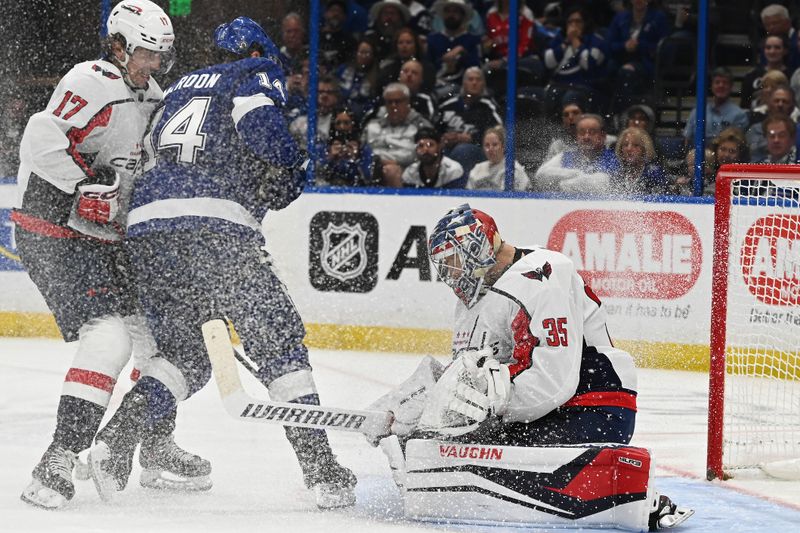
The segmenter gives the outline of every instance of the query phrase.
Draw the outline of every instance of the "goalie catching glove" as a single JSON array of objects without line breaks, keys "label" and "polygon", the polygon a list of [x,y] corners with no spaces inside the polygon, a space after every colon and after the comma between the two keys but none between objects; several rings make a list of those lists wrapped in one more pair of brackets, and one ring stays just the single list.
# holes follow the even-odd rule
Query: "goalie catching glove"
[{"label": "goalie catching glove", "polygon": [[511,391],[510,374],[507,365],[502,364],[492,357],[492,349],[466,350],[450,364],[431,392],[419,423],[419,430],[455,436],[466,434],[474,430],[489,417],[500,417],[506,412]]}]

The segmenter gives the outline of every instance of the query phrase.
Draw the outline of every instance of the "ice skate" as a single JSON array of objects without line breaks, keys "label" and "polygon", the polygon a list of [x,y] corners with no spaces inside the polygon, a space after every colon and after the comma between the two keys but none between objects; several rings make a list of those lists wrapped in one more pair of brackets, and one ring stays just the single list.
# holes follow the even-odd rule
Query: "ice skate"
[{"label": "ice skate", "polygon": [[96,436],[95,443],[90,449],[88,457],[89,473],[102,500],[107,502],[111,500],[115,492],[123,490],[127,484],[132,468],[132,462],[136,447],[139,442],[144,414],[147,404],[146,396],[134,391],[128,393],[125,397],[117,412],[108,423]]},{"label": "ice skate", "polygon": [[140,485],[147,488],[178,491],[202,491],[209,490],[212,486],[210,461],[184,450],[175,443],[174,436],[170,435],[147,438],[142,442],[139,454],[139,460],[142,470],[140,477]]},{"label": "ice skate", "polygon": [[654,500],[649,519],[649,531],[657,531],[665,529],[670,529],[678,526],[684,522],[694,514],[695,510],[679,507],[671,501],[669,497],[662,495],[658,495]]},{"label": "ice skate", "polygon": [[303,472],[303,477],[306,487],[314,493],[317,506],[321,509],[328,509],[353,506],[356,502],[355,491],[357,480],[352,471],[340,465],[333,454],[325,454],[312,463],[301,465]]},{"label": "ice skate", "polygon": [[21,500],[29,504],[46,509],[59,509],[65,506],[74,495],[74,488],[72,472],[77,459],[75,454],[52,443],[44,454],[32,473],[33,478],[20,496]]}]

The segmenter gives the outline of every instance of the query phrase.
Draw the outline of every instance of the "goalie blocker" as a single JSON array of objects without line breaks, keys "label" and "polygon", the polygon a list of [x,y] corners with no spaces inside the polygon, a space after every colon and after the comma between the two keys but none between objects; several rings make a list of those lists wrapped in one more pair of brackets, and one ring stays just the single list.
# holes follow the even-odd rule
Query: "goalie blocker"
[{"label": "goalie blocker", "polygon": [[[390,437],[381,442],[394,468],[403,474],[395,477],[404,492],[405,515],[410,518],[426,520],[444,519],[478,523],[531,524],[561,527],[614,527],[634,531],[645,531],[673,527],[686,520],[694,511],[677,509],[668,499],[659,495],[650,482],[655,466],[647,449],[620,445],[591,445],[556,447],[518,447],[459,443],[442,441],[413,439],[407,442],[405,464],[396,437]],[[664,524],[658,521],[668,514],[670,518]]]}]

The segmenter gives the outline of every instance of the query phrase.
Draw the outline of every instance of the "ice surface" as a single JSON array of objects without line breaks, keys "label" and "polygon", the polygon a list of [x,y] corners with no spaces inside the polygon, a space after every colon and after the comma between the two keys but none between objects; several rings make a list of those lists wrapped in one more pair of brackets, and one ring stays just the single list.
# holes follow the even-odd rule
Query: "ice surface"
[{"label": "ice surface", "polygon": [[[520,528],[435,524],[406,521],[402,516],[402,503],[382,453],[356,434],[330,432],[332,444],[342,461],[359,475],[357,507],[344,511],[318,512],[309,493],[303,488],[300,471],[279,426],[240,423],[225,414],[214,387],[207,387],[179,409],[177,440],[184,447],[213,460],[213,490],[198,494],[172,494],[139,488],[137,465],[128,488],[109,504],[102,504],[90,482],[78,482],[70,507],[60,511],[42,511],[22,503],[18,497],[51,436],[61,384],[75,347],[54,340],[0,339],[0,532],[141,532],[259,531],[351,533],[393,531],[524,531]],[[634,444],[653,449],[658,466],[656,486],[681,504],[698,510],[681,531],[696,533],[794,531],[800,522],[800,483],[753,479],[716,483],[704,482],[707,376],[689,372],[641,370],[639,377],[639,411]],[[361,409],[412,372],[420,357],[411,355],[312,350],[311,358],[323,403]],[[111,402],[114,408],[129,385],[124,379]],[[254,394],[262,394],[254,381],[246,384]]]}]

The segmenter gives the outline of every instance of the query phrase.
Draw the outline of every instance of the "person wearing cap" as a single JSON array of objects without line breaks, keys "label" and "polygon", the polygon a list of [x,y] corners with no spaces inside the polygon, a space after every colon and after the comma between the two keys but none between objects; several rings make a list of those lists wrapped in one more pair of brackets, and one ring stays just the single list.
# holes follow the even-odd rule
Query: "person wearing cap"
[{"label": "person wearing cap", "polygon": [[428,56],[437,69],[437,79],[447,85],[455,87],[461,84],[463,74],[467,68],[480,65],[481,53],[481,37],[467,32],[467,25],[473,13],[473,7],[465,0],[443,0],[435,4],[435,12],[444,20],[444,27],[441,31],[431,33],[428,37]]},{"label": "person wearing cap", "polygon": [[[743,130],[747,130],[748,122],[747,113],[729,99],[732,91],[733,75],[727,67],[718,67],[711,72],[711,90],[712,96],[706,104],[705,138],[714,138],[724,129],[730,126],[736,126]],[[683,134],[686,145],[694,143],[696,122],[696,108],[694,108],[688,117]]]},{"label": "person wearing cap", "polygon": [[403,173],[402,178],[404,187],[419,188],[463,188],[466,181],[463,167],[457,162],[443,155],[440,133],[434,128],[421,128],[414,137],[416,145],[416,161],[409,166]]},{"label": "person wearing cap", "polygon": [[364,36],[373,42],[376,53],[376,59],[379,63],[391,55],[393,42],[398,31],[409,23],[411,14],[407,6],[400,0],[382,0],[372,5],[369,12],[370,25]]}]

